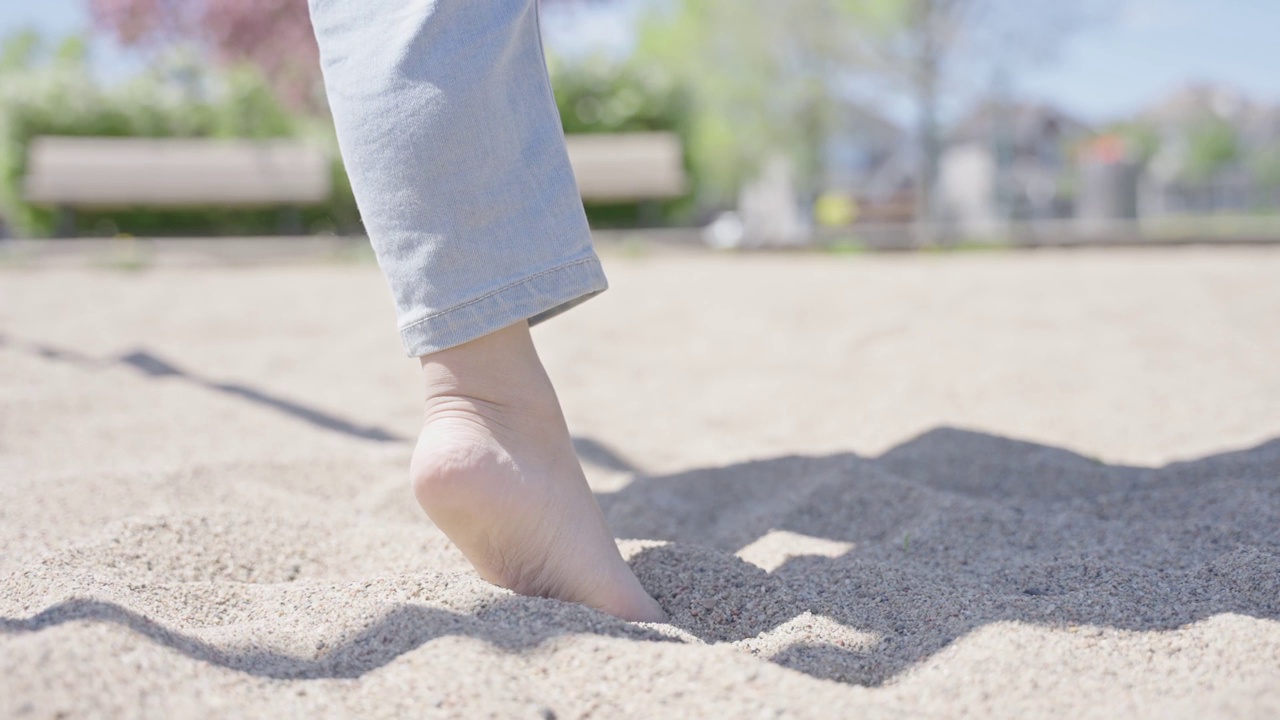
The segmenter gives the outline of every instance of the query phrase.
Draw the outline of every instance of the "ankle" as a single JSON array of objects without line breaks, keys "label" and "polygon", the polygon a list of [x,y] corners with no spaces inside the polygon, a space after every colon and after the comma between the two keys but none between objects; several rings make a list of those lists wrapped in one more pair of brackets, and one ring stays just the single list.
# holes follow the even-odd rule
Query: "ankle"
[{"label": "ankle", "polygon": [[534,348],[527,324],[522,322],[461,345],[420,358],[426,392],[424,421],[429,422],[448,418],[477,422],[489,426],[529,422],[563,424],[563,419],[554,389]]},{"label": "ankle", "polygon": [[449,349],[420,358],[426,392],[428,412],[463,409],[482,414],[502,413],[513,409],[530,410],[541,406],[559,409],[554,390],[534,347],[527,324],[522,322]]}]

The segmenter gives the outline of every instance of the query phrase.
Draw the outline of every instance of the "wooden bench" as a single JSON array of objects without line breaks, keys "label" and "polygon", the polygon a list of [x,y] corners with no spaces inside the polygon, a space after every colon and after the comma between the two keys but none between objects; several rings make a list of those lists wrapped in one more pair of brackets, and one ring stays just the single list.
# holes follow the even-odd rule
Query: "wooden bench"
[{"label": "wooden bench", "polygon": [[[332,177],[330,158],[322,150],[296,141],[274,140],[155,139],[45,136],[34,139],[28,151],[27,173],[24,179],[24,198],[32,204],[60,208],[69,220],[74,209],[111,209],[133,207],[185,208],[222,207],[282,207],[289,209],[322,203],[330,197]],[[286,209],[284,225],[293,217]]]},{"label": "wooden bench", "polygon": [[682,146],[678,137],[673,133],[655,132],[649,133],[569,135],[566,139],[569,156],[583,200],[599,202],[624,202],[667,199],[682,196],[687,190],[687,178],[684,170]]},{"label": "wooden bench", "polygon": [[[24,195],[29,203],[62,209],[64,231],[77,209],[238,207],[296,207],[323,203],[331,193],[330,160],[322,150],[294,141],[261,141],[193,139],[151,139],[47,136],[34,139],[29,149]],[[617,203],[675,198],[687,192],[681,142],[673,133],[636,133],[630,134],[572,135],[567,138],[568,152],[584,201]]]}]

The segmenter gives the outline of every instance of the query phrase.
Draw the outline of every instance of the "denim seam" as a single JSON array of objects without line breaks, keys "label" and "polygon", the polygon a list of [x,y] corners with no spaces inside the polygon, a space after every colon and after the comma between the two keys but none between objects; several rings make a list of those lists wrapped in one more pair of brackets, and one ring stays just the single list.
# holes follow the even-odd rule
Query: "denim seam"
[{"label": "denim seam", "polygon": [[409,330],[417,326],[489,298],[548,274],[596,261],[596,257],[587,257],[529,275],[477,297],[462,303],[434,313],[397,329],[402,332]]}]

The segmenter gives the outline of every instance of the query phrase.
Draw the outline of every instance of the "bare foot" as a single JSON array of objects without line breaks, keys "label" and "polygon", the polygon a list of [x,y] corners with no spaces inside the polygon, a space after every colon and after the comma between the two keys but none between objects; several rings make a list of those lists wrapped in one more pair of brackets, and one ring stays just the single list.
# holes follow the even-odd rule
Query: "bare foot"
[{"label": "bare foot", "polygon": [[532,344],[527,324],[522,322],[458,347],[420,358],[427,386],[426,419],[410,466],[415,492],[424,510],[460,549],[485,580],[520,593],[582,603],[630,621],[664,621],[665,614],[624,563],[579,465],[557,397]]}]

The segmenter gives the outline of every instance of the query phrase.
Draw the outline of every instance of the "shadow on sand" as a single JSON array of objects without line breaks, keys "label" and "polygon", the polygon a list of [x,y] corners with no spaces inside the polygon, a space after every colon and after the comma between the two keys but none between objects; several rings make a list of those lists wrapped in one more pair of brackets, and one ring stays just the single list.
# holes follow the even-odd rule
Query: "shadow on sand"
[{"label": "shadow on sand", "polygon": [[[768,633],[807,612],[825,617],[875,641],[857,650],[814,639],[784,645],[770,660],[814,676],[859,685],[877,686],[973,630],[1001,620],[1053,627],[1078,625],[1160,632],[1226,612],[1280,621],[1280,439],[1251,449],[1150,469],[1106,465],[1065,450],[945,427],[925,434],[874,460],[848,454],[821,457],[786,457],[657,477],[639,477],[621,491],[599,497],[618,536],[666,540],[672,544],[642,550],[630,563],[677,626],[708,642],[738,641]],[[74,620],[118,623],[192,658],[271,678],[358,677],[437,637],[462,634],[517,653],[561,634],[594,633],[645,641],[671,640],[665,634],[602,617],[584,608],[553,621],[537,599],[510,598],[468,615],[413,605],[400,606],[318,659],[265,651],[228,651],[172,630],[118,604],[73,599],[28,618],[0,618],[0,633],[28,633]],[[795,554],[769,573],[732,555],[775,529],[847,544],[852,548],[838,557]],[[509,616],[500,624],[486,616],[501,609],[522,613],[522,639],[513,643]]]},{"label": "shadow on sand", "polygon": [[[630,561],[645,586],[667,608],[673,624],[709,642],[739,641],[770,632],[809,612],[876,639],[857,651],[819,640],[788,645],[770,657],[774,662],[815,676],[860,685],[878,685],[985,624],[1009,621],[1052,627],[1083,625],[1138,631],[1168,631],[1224,612],[1280,621],[1280,438],[1249,449],[1149,469],[1110,465],[1058,448],[960,429],[939,427],[874,459],[847,454],[818,457],[791,456],[660,476],[639,475],[621,491],[598,495],[613,530],[618,537],[663,540],[672,544],[643,550]],[[0,633],[33,632],[71,620],[113,621],[194,658],[271,677],[357,677],[436,637],[458,634],[482,638],[503,649],[523,651],[481,613],[469,615],[404,605],[318,660],[267,653],[232,653],[172,631],[118,604],[74,599],[26,619],[0,617]],[[106,361],[47,346],[19,347],[50,360],[83,365],[124,364],[151,378],[173,378],[270,408],[317,427],[377,442],[405,442],[387,430],[359,425],[247,386],[206,380],[141,349]],[[848,546],[838,557],[799,552],[768,572],[733,555],[778,530]],[[612,620],[602,626],[598,614],[582,609],[584,621],[555,624],[539,617],[537,599],[511,598],[537,627],[534,644],[559,634],[597,632],[643,640],[670,639],[659,633]],[[574,438],[583,460],[611,470],[636,473],[636,465],[597,440]]]},{"label": "shadow on sand", "polygon": [[[442,636],[464,636],[483,640],[500,649],[512,652],[528,651],[549,639],[575,630],[547,622],[545,613],[538,613],[537,599],[510,597],[472,615],[418,605],[400,605],[367,627],[315,658],[304,658],[264,649],[227,650],[174,630],[118,604],[87,599],[70,599],[27,619],[0,618],[0,633],[14,634],[36,632],[67,623],[85,621],[116,624],[193,659],[261,677],[281,679],[356,678],[384,666],[400,656]],[[672,638],[642,626],[608,618],[603,622],[596,612],[583,608],[569,617],[581,616],[595,634],[644,641],[672,641]],[[487,618],[495,612],[505,614],[509,628],[513,612],[521,615],[520,633],[503,632]]]},{"label": "shadow on sand", "polygon": [[0,335],[0,345],[24,351],[47,360],[86,367],[126,366],[151,379],[174,379],[216,392],[231,396],[286,415],[319,428],[360,439],[383,443],[395,443],[408,442],[405,438],[377,426],[363,426],[349,421],[334,414],[239,383],[227,383],[210,380],[188,371],[148,350],[138,349],[120,356],[105,359],[95,358],[76,351],[40,343],[24,343]]},{"label": "shadow on sand", "polygon": [[[121,365],[128,367],[151,379],[173,378],[209,390],[231,396],[286,415],[316,427],[360,439],[383,443],[406,443],[411,439],[376,426],[363,426],[333,414],[245,384],[215,382],[188,371],[152,351],[141,348],[114,358],[98,359],[73,350],[42,343],[27,343],[0,335],[0,346],[25,351],[46,360],[80,366],[85,368]],[[607,446],[590,438],[574,437],[573,442],[575,450],[584,461],[614,472],[638,472],[637,467]]]},{"label": "shadow on sand", "polygon": [[[1249,449],[1151,469],[1106,465],[1066,450],[958,429],[942,428],[924,434],[873,460],[847,454],[824,457],[789,457],[636,480],[621,491],[599,498],[617,536],[671,541],[633,557],[631,566],[672,616],[672,623],[708,641],[736,641],[766,633],[806,611],[879,638],[872,649],[851,651],[826,643],[791,645],[771,660],[816,676],[862,685],[877,685],[984,624],[1011,621],[1054,627],[1083,625],[1141,631],[1165,631],[1226,612],[1280,621],[1280,439]],[[852,548],[838,557],[796,554],[768,573],[731,555],[774,530],[849,544]]]}]

